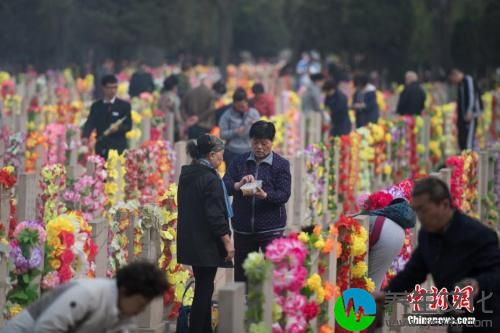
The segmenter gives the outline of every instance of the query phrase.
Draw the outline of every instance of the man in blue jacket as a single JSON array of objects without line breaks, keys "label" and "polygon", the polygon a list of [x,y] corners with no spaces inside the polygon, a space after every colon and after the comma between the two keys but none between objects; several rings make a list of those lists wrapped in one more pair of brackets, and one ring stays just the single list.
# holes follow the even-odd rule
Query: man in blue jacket
[{"label": "man in blue jacket", "polygon": [[[246,281],[242,265],[248,254],[255,251],[265,251],[266,246],[275,239],[281,237],[286,226],[286,214],[285,205],[291,194],[291,182],[290,165],[288,161],[271,150],[276,130],[272,123],[264,121],[258,121],[252,125],[249,133],[251,141],[251,152],[241,155],[234,160],[224,177],[224,181],[229,195],[234,196],[233,205],[234,215],[232,221],[232,225],[234,233],[235,261],[235,281]],[[241,190],[241,186],[261,179],[262,185],[253,196],[244,196]]]}]

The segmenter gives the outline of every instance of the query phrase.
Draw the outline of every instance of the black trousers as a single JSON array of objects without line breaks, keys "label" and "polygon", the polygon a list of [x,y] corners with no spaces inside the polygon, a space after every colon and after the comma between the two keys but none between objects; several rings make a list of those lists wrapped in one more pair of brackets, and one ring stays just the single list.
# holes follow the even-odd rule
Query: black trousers
[{"label": "black trousers", "polygon": [[244,273],[243,264],[248,255],[252,252],[256,252],[260,251],[265,252],[266,247],[275,239],[282,237],[283,231],[278,231],[276,232],[272,232],[260,234],[252,234],[248,235],[244,234],[234,233],[235,258],[234,273],[234,278],[236,282],[247,282],[246,277]]},{"label": "black trousers", "polygon": [[206,267],[194,266],[192,267],[195,280],[195,288],[193,301],[191,309],[189,324],[189,333],[212,333],[211,321],[211,307],[212,297],[214,290],[214,282],[217,270],[217,267]]},{"label": "black trousers", "polygon": [[457,122],[458,141],[460,150],[472,149],[474,148],[474,144],[477,125],[477,119],[473,119],[468,122],[462,119],[458,119]]}]

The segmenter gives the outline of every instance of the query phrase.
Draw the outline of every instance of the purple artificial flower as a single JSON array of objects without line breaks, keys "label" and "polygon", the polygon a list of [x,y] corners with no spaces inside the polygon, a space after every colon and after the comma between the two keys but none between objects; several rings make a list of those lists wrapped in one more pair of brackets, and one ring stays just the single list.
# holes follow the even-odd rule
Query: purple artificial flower
[{"label": "purple artificial flower", "polygon": [[37,268],[41,265],[42,261],[42,253],[40,248],[37,247],[32,250],[31,255],[29,262],[29,268],[32,269]]}]

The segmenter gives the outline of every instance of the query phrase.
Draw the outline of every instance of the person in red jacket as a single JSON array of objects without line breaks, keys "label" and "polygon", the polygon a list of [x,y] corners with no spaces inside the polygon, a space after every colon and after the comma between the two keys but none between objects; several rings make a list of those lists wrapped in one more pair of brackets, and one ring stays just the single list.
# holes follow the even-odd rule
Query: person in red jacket
[{"label": "person in red jacket", "polygon": [[275,101],[273,96],[265,92],[264,87],[261,83],[257,83],[252,86],[252,91],[255,97],[252,99],[250,104],[259,112],[261,116],[270,117],[275,115]]}]

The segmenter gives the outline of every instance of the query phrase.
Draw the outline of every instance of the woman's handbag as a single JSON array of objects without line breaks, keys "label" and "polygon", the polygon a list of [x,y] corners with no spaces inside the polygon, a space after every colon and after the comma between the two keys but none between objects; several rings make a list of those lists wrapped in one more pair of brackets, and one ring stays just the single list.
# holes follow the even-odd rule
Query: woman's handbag
[{"label": "woman's handbag", "polygon": [[[176,329],[176,333],[189,333],[189,319],[191,310],[191,306],[185,305],[184,304],[185,297],[187,292],[196,281],[192,280],[186,285],[181,301],[181,306],[179,310],[178,315]],[[211,313],[212,323],[212,331],[215,332],[218,325],[218,319],[219,315],[217,302],[212,301]]]}]

